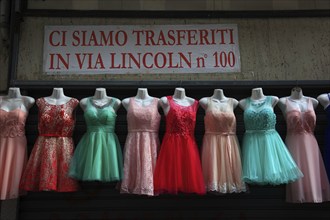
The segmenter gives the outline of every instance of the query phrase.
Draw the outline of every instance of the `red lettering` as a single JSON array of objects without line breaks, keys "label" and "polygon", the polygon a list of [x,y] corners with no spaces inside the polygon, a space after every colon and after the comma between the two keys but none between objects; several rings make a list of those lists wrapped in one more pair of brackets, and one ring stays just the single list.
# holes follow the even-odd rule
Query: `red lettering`
[{"label": "red lettering", "polygon": [[230,43],[228,44],[235,44],[233,38],[233,29],[229,29],[230,39]]},{"label": "red lettering", "polygon": [[[166,55],[164,53],[160,52],[156,54],[154,58],[154,62],[156,67],[159,68],[164,68],[167,62],[166,61]],[[159,65],[159,61],[158,57],[161,56],[162,56],[163,61],[162,59],[163,64],[161,66]]]},{"label": "red lettering", "polygon": [[[155,43],[153,39],[154,35],[154,32],[151,30],[146,30],[146,41],[145,45],[151,45],[155,45]],[[150,43],[149,41],[151,41],[151,44]]]},{"label": "red lettering", "polygon": [[185,30],[177,30],[177,44],[175,45],[182,45],[181,40],[181,39],[185,39]]},{"label": "red lettering", "polygon": [[107,37],[104,31],[100,31],[101,36],[100,45],[101,46],[113,46],[113,31],[108,32],[108,33]]},{"label": "red lettering", "polygon": [[72,45],[74,46],[78,46],[80,44],[79,31],[74,31],[72,35],[73,40]]},{"label": "red lettering", "polygon": [[225,44],[224,33],[225,31],[227,34],[227,29],[218,29],[217,32],[220,32],[220,43],[218,44]]},{"label": "red lettering", "polygon": [[98,54],[94,68],[94,69],[98,69],[98,64],[99,66],[100,64],[100,68],[99,69],[104,69],[105,68],[103,62],[102,57],[100,53],[98,53]]},{"label": "red lettering", "polygon": [[139,30],[134,30],[133,29],[132,34],[136,34],[136,44],[134,44],[140,46],[141,45],[140,38],[140,34],[142,33],[143,35],[143,31]]},{"label": "red lettering", "polygon": [[59,35],[61,33],[58,31],[54,31],[50,33],[49,38],[49,43],[53,46],[59,46],[60,44],[60,42],[57,42],[56,45],[53,41],[54,36],[53,38],[53,36],[55,33]]},{"label": "red lettering", "polygon": [[115,64],[115,57],[116,53],[110,53],[111,60],[111,64],[109,68],[112,69],[117,69],[121,68],[120,64],[119,63],[116,67]]},{"label": "red lettering", "polygon": [[[200,45],[202,45],[206,44],[206,45],[210,44],[207,37],[208,37],[208,31],[204,29],[203,29],[201,30],[200,31]],[[205,44],[204,42],[205,40]]]},{"label": "red lettering", "polygon": [[172,45],[171,46],[175,44],[175,38],[174,33],[175,35],[174,30],[169,30],[167,34],[169,39],[172,41],[169,41],[168,39],[168,45]]},{"label": "red lettering", "polygon": [[[195,34],[198,32],[195,30],[187,30],[188,38],[187,46],[188,45],[197,45],[197,42],[195,38]],[[195,40],[193,43],[192,40]]]},{"label": "red lettering", "polygon": [[[125,31],[121,31],[121,30],[117,32],[116,31],[115,40],[117,45],[122,46],[126,44],[127,43],[127,39],[128,37],[126,32]],[[119,39],[122,39],[122,42],[119,41]],[[120,35],[121,33],[121,37]]]},{"label": "red lettering", "polygon": [[147,54],[148,55],[152,57],[152,53],[148,52],[149,53],[145,53],[142,60],[143,64],[143,66],[147,68],[148,69],[153,68],[153,64],[152,64],[149,66],[147,66],[147,61],[146,63],[147,58]]}]

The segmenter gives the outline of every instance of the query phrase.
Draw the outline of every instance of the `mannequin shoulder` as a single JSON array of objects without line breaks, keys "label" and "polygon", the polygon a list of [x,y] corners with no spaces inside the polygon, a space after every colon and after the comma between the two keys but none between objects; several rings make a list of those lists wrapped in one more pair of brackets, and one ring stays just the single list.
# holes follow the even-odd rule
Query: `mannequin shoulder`
[{"label": "mannequin shoulder", "polygon": [[166,96],[162,97],[161,97],[158,102],[159,102],[159,105],[163,107],[164,106],[168,106],[169,104],[169,102]]},{"label": "mannequin shoulder", "polygon": [[121,102],[118,98],[112,97],[111,96],[112,101],[112,105],[114,110],[117,111],[119,108],[121,104]]},{"label": "mannequin shoulder", "polygon": [[126,98],[121,101],[122,104],[125,109],[128,110],[129,103],[131,98],[129,97],[130,98]]},{"label": "mannequin shoulder", "polygon": [[204,109],[206,109],[208,107],[208,103],[209,97],[204,97],[199,100],[199,105]]},{"label": "mannequin shoulder", "polygon": [[318,106],[319,102],[318,100],[312,97],[308,97],[308,98],[312,103],[314,109]]},{"label": "mannequin shoulder", "polygon": [[272,107],[277,106],[275,105],[279,102],[279,98],[276,96],[269,96],[271,100]]},{"label": "mannequin shoulder", "polygon": [[239,102],[239,101],[234,98],[230,98],[230,101],[231,99],[233,109],[234,109],[238,106]]},{"label": "mannequin shoulder", "polygon": [[82,99],[81,99],[79,103],[81,108],[82,108],[84,111],[87,105],[87,103],[89,99],[89,97],[87,97]]},{"label": "mannequin shoulder", "polygon": [[325,108],[327,108],[330,104],[330,99],[327,93],[323,94],[322,94],[317,97],[317,99],[321,105]]},{"label": "mannequin shoulder", "polygon": [[245,109],[247,104],[247,99],[249,98],[245,98],[238,101],[238,103],[239,107],[244,110]]},{"label": "mannequin shoulder", "polygon": [[27,96],[23,96],[23,100],[24,104],[28,109],[32,107],[35,103],[35,99],[33,97]]}]

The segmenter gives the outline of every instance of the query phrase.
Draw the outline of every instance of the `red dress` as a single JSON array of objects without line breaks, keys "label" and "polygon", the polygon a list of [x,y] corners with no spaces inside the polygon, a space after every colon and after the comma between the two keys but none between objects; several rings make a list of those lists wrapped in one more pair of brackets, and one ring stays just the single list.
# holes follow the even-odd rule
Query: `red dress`
[{"label": "red dress", "polygon": [[39,135],[36,141],[20,183],[20,188],[29,191],[51,191],[65,192],[76,191],[78,188],[78,183],[67,175],[71,158],[72,158],[74,145],[72,135],[74,129],[75,121],[74,110],[79,102],[77,99],[71,98],[67,103],[60,105],[53,105],[46,102],[44,98],[39,98],[36,103],[39,109],[38,120],[38,125]]},{"label": "red dress", "polygon": [[154,176],[154,187],[156,193],[166,193],[177,194],[178,192],[189,193],[205,194],[206,191],[202,172],[200,158],[196,142],[194,136],[196,118],[196,114],[198,106],[198,101],[195,100],[194,104],[190,106],[182,106],[174,102],[172,96],[167,97],[170,107],[170,109],[166,117],[166,130],[156,164]]}]

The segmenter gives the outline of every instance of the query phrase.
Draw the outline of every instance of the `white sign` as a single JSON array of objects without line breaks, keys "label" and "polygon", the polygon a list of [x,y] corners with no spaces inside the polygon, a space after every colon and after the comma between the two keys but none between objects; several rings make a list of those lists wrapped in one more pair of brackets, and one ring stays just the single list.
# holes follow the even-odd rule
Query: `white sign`
[{"label": "white sign", "polygon": [[67,74],[71,73],[100,74],[148,73],[207,73],[240,72],[240,57],[238,41],[238,32],[237,25],[229,24],[210,24],[206,25],[117,25],[95,26],[45,26],[44,45],[44,72],[50,74]]}]

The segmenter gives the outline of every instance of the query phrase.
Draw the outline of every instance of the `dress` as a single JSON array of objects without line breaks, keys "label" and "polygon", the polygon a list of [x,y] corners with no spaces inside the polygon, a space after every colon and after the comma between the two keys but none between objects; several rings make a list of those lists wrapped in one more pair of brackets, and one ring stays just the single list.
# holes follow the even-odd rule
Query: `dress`
[{"label": "dress", "polygon": [[157,153],[159,146],[159,141],[158,134],[161,116],[158,112],[158,99],[154,98],[150,105],[146,106],[137,103],[134,98],[130,98],[127,115],[128,131],[124,151],[124,175],[121,187],[121,192],[126,193],[143,194],[153,196],[154,192],[153,174],[156,165]]},{"label": "dress", "polygon": [[208,191],[214,191],[222,193],[229,193],[246,191],[246,187],[242,179],[242,169],[239,144],[236,134],[236,118],[233,111],[233,101],[230,99],[224,103],[213,101],[210,97],[208,100],[208,106],[205,112],[204,122],[205,126],[205,133],[203,138],[202,155],[202,166],[205,183]]},{"label": "dress", "polygon": [[21,109],[22,108],[18,108],[10,111],[6,111],[0,108],[0,130],[1,128],[0,137],[0,200],[12,199],[16,198],[20,195],[19,184],[21,177],[23,171],[27,161],[27,141],[25,135],[25,124],[28,113]]},{"label": "dress", "polygon": [[292,104],[293,101],[288,97],[286,100],[286,116],[287,130],[286,143],[289,150],[297,164],[303,173],[304,177],[295,182],[288,184],[286,190],[286,198],[287,202],[299,203],[304,202],[312,202],[316,203],[330,200],[330,187],[323,161],[317,141],[313,134],[316,122],[316,117],[312,103],[309,98],[307,104],[308,106],[306,111],[302,112],[296,109]]},{"label": "dress", "polygon": [[69,164],[72,157],[74,145],[72,137],[75,123],[75,119],[74,110],[79,102],[76,98],[71,98],[67,103],[60,105],[54,105],[47,103],[44,98],[39,98],[36,103],[39,109],[38,120],[38,125],[39,135],[35,143],[22,177],[20,185],[20,188],[29,191],[50,191],[67,192],[79,190],[77,182],[68,176]]},{"label": "dress", "polygon": [[276,122],[276,116],[273,110],[270,96],[266,96],[266,98],[260,102],[253,101],[249,98],[246,99],[246,108],[244,112],[244,122],[246,131],[243,137],[242,151],[243,169],[243,180],[248,183],[264,185],[265,184],[278,185],[294,181],[302,177],[303,175],[293,159],[275,128]]},{"label": "dress", "polygon": [[154,176],[154,188],[156,193],[167,193],[176,194],[180,192],[187,193],[205,194],[205,187],[199,154],[196,142],[194,136],[196,118],[196,114],[198,106],[198,101],[196,101],[190,106],[181,106],[174,101],[172,96],[168,96],[167,98],[170,108],[166,116],[166,131],[164,135],[156,165]]},{"label": "dress", "polygon": [[111,99],[106,105],[99,107],[93,104],[92,98],[88,98],[84,116],[87,126],[87,131],[83,136],[77,146],[72,159],[70,166],[69,176],[73,177],[73,178],[85,181],[102,181],[107,182],[120,180],[122,177],[122,153],[120,144],[117,136],[114,132],[116,120],[117,116],[113,108],[114,98]]},{"label": "dress", "polygon": [[[326,144],[325,147],[324,160],[327,172],[328,179],[330,182],[330,105],[328,105],[325,110],[326,111],[327,119],[327,125],[325,137],[326,138],[325,143]],[[327,94],[328,96],[330,102],[330,93]]]}]

